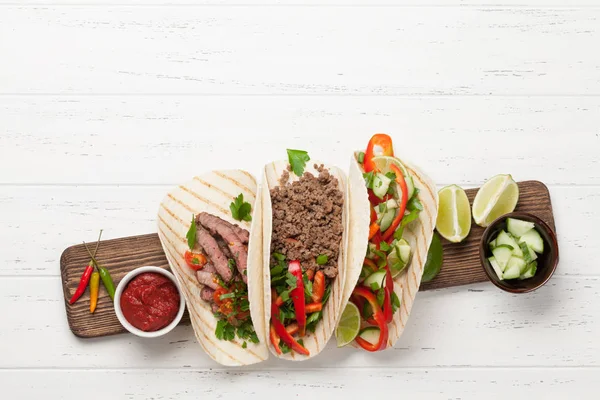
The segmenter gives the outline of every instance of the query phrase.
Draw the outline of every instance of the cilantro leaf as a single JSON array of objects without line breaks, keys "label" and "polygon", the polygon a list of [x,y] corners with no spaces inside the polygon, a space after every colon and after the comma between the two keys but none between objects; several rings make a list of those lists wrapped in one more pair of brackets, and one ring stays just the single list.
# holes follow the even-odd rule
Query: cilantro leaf
[{"label": "cilantro leaf", "polygon": [[192,215],[192,219],[190,227],[186,235],[188,245],[191,250],[193,250],[196,240],[197,227],[195,221],[195,217],[196,216]]},{"label": "cilantro leaf", "polygon": [[306,164],[310,159],[309,155],[306,151],[300,150],[287,149],[288,159],[290,165],[295,175],[299,176],[299,177],[303,175]]},{"label": "cilantro leaf", "polygon": [[363,164],[364,162],[365,153],[364,152],[360,152],[358,155],[357,159],[358,163]]},{"label": "cilantro leaf", "polygon": [[399,240],[401,240],[402,239],[404,227],[401,224],[401,227],[400,225],[396,231],[395,231],[393,235],[394,239]]},{"label": "cilantro leaf", "polygon": [[401,223],[402,227],[406,226],[408,224],[414,220],[418,218],[420,211],[421,210],[415,209],[408,214],[404,216]]},{"label": "cilantro leaf", "polygon": [[407,205],[407,209],[410,211],[418,210],[421,211],[423,210],[423,206],[418,197],[419,196],[413,195],[413,197],[408,201]]},{"label": "cilantro leaf", "polygon": [[384,175],[387,177],[391,180],[394,181],[396,180],[396,175],[395,173],[390,171],[391,172],[388,172]]},{"label": "cilantro leaf", "polygon": [[375,176],[373,171],[372,171],[368,173],[363,173],[363,177],[365,181],[366,187],[369,189],[373,189],[374,178]]},{"label": "cilantro leaf", "polygon": [[399,309],[400,305],[400,301],[396,293],[392,291],[391,296],[392,308],[394,313]]},{"label": "cilantro leaf", "polygon": [[285,255],[275,252],[272,255],[276,260],[281,261],[285,261],[286,258]]},{"label": "cilantro leaf", "polygon": [[323,265],[327,264],[328,260],[328,256],[324,254],[320,254],[316,259],[316,263],[319,265]]},{"label": "cilantro leaf", "polygon": [[287,353],[291,352],[291,348],[286,344],[282,342],[279,346],[280,346],[280,350],[281,350],[283,354],[287,354]]},{"label": "cilantro leaf", "polygon": [[383,241],[381,241],[380,246],[380,250],[384,252],[388,252],[390,250],[390,246],[387,242]]},{"label": "cilantro leaf", "polygon": [[247,221],[252,221],[251,212],[251,203],[245,202],[243,197],[243,193],[240,193],[234,200],[230,205],[230,209],[232,214],[232,216],[235,220],[242,221],[242,220]]},{"label": "cilantro leaf", "polygon": [[248,348],[247,347],[247,343],[244,341],[241,347],[244,349]]},{"label": "cilantro leaf", "polygon": [[377,301],[380,307],[383,306],[385,296],[385,292],[383,288],[382,288],[378,290],[376,295]]}]

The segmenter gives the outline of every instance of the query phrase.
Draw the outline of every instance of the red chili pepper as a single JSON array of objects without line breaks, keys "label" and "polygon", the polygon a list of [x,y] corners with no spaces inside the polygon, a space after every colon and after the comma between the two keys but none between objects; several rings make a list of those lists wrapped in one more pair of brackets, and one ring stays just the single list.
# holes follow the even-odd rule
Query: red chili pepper
[{"label": "red chili pepper", "polygon": [[353,294],[354,296],[361,297],[368,301],[373,311],[373,319],[380,330],[380,336],[378,341],[376,344],[372,344],[358,336],[355,340],[364,349],[372,352],[385,349],[389,335],[388,327],[381,309],[374,294],[367,288],[362,286],[359,286],[354,289]]},{"label": "red chili pepper", "polygon": [[82,275],[78,286],[75,292],[69,302],[69,304],[73,304],[82,296],[85,291],[87,287],[94,269],[92,262],[90,262],[86,267]]},{"label": "red chili pepper", "polygon": [[310,314],[311,313],[319,311],[323,310],[322,309],[322,303],[320,302],[318,303],[311,303],[306,305],[305,308],[306,313]]},{"label": "red chili pepper", "polygon": [[285,327],[279,319],[279,308],[274,304],[272,304],[272,314],[271,319],[272,327],[274,327],[275,332],[283,342],[287,344],[294,351],[300,354],[306,355],[310,355],[310,352],[306,348],[301,345],[287,332]]},{"label": "red chili pepper", "polygon": [[396,177],[396,181],[401,189],[402,196],[401,201],[398,212],[395,218],[389,228],[384,232],[382,236],[383,240],[387,241],[392,238],[394,233],[400,224],[400,223],[404,216],[408,199],[408,192],[406,182],[403,175],[402,171],[395,165],[391,163],[391,170],[395,173]]},{"label": "red chili pepper", "polygon": [[280,338],[276,331],[274,327],[271,323],[270,330],[270,338],[271,342],[277,353],[278,354],[282,354],[282,352],[279,345],[280,343]]},{"label": "red chili pepper", "polygon": [[370,140],[367,147],[365,153],[364,161],[363,165],[366,173],[373,171],[375,169],[375,165],[372,161],[373,157],[382,155],[389,156],[394,156],[393,146],[391,137],[385,134],[375,134]]},{"label": "red chili pepper", "polygon": [[322,301],[325,291],[325,277],[323,272],[320,270],[316,272],[313,283],[312,292],[312,298],[313,302],[317,303]]},{"label": "red chili pepper", "polygon": [[195,271],[202,269],[207,262],[206,258],[203,254],[199,253],[195,253],[190,251],[186,251],[184,257],[185,261],[189,267]]},{"label": "red chili pepper", "polygon": [[296,288],[289,293],[293,301],[296,316],[296,320],[299,326],[300,336],[304,336],[305,332],[306,324],[305,297],[303,280],[301,267],[299,260],[294,260],[289,263],[288,272],[296,277]]}]

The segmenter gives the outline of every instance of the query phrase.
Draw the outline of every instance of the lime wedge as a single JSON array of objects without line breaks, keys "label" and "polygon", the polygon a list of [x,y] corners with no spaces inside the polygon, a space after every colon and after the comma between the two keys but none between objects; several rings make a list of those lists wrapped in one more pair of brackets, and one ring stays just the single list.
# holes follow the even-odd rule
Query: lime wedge
[{"label": "lime wedge", "polygon": [[477,193],[473,203],[473,216],[476,223],[483,227],[487,227],[493,221],[501,216],[514,211],[519,197],[519,190],[517,185],[511,175],[500,174],[493,177],[483,184]]},{"label": "lime wedge", "polygon": [[355,303],[349,302],[346,306],[342,314],[335,332],[338,347],[342,347],[352,342],[358,334],[360,330],[360,313]]},{"label": "lime wedge", "polygon": [[436,224],[436,228],[440,235],[447,239],[448,241],[456,243],[460,242],[466,238],[470,231],[471,225],[471,211],[469,201],[465,192],[462,188],[456,185],[452,185],[442,188],[439,192],[439,206]]}]

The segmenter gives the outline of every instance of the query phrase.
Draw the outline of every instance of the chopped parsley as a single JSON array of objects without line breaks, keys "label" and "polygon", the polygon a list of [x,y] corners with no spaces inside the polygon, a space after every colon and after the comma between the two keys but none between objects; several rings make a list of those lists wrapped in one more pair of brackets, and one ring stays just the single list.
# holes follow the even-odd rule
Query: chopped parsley
[{"label": "chopped parsley", "polygon": [[230,205],[230,209],[232,214],[232,216],[235,220],[242,221],[252,221],[251,212],[251,204],[244,201],[243,193],[240,193],[234,200]]},{"label": "chopped parsley", "polygon": [[218,339],[223,340],[230,341],[234,340],[235,336],[235,327],[224,320],[219,320],[216,327],[215,334]]},{"label": "chopped parsley", "polygon": [[327,264],[328,260],[328,256],[324,254],[320,254],[316,259],[316,263],[319,265],[323,265]]},{"label": "chopped parsley", "polygon": [[287,149],[288,159],[290,165],[293,172],[299,177],[303,175],[305,169],[306,163],[311,159],[306,151],[300,150]]},{"label": "chopped parsley", "polygon": [[365,181],[366,187],[369,189],[373,189],[374,179],[375,175],[373,171],[372,171],[368,173],[363,173],[363,177]]},{"label": "chopped parsley", "polygon": [[195,217],[192,213],[192,219],[190,227],[186,235],[188,245],[191,250],[194,248],[196,240],[197,227],[195,221]]},{"label": "chopped parsley", "polygon": [[377,301],[380,307],[382,307],[384,303],[385,297],[385,292],[384,288],[381,288],[377,291],[376,295]]}]

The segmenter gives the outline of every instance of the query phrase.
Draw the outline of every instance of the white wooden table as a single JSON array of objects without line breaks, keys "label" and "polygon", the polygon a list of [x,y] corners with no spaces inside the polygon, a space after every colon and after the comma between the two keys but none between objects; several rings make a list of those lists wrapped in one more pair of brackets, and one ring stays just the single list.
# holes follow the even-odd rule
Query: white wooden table
[{"label": "white wooden table", "polygon": [[[0,381],[5,399],[167,399],[232,397],[277,399],[316,396],[352,398],[386,394],[394,398],[461,399],[517,398],[544,394],[544,398],[597,399],[600,388],[600,241],[600,0],[0,0]],[[59,258],[63,249],[82,240],[93,241],[101,227],[106,239],[155,231],[155,216],[160,199],[170,186],[208,169],[242,167],[256,174],[265,161],[285,157],[285,148],[305,148],[313,156],[346,168],[351,150],[364,147],[372,132],[391,132],[402,155],[418,163],[440,186],[451,183],[475,187],[496,173],[512,173],[517,180],[539,179],[550,186],[562,258],[555,277],[539,291],[526,295],[509,295],[486,283],[419,294],[405,333],[395,349],[376,355],[331,346],[320,357],[300,364],[271,361],[245,369],[223,369],[211,361],[196,344],[190,327],[180,327],[164,338],[148,341],[125,335],[95,340],[78,340],[68,330],[59,275]]]}]

